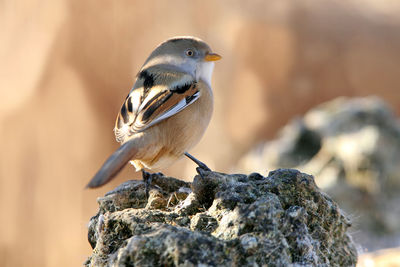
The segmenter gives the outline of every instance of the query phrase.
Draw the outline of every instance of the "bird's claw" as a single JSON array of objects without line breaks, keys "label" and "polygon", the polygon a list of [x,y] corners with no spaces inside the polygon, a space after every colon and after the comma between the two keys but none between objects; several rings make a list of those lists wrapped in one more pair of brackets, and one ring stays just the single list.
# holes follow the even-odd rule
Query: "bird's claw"
[{"label": "bird's claw", "polygon": [[197,173],[204,179],[208,172],[211,172],[211,168],[210,170],[205,164],[204,167],[200,167],[200,166],[196,168]]},{"label": "bird's claw", "polygon": [[203,178],[206,176],[206,172],[211,172],[211,170],[208,166],[191,155],[187,152],[185,152],[185,155],[199,166],[196,169],[197,173]]},{"label": "bird's claw", "polygon": [[146,200],[147,199],[149,198],[149,191],[152,180],[152,174],[150,174],[150,173],[143,170],[142,172],[142,176],[145,187]]}]

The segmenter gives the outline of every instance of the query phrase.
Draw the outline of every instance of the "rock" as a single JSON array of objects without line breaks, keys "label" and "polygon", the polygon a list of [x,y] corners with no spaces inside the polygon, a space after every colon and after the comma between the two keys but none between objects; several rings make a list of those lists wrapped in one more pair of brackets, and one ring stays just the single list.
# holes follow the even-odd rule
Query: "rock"
[{"label": "rock", "polygon": [[[204,178],[197,175],[191,185],[173,178],[160,176],[152,185],[151,190],[157,191],[158,204],[153,206],[146,204],[143,182],[139,181],[128,181],[98,200],[100,208],[98,214],[90,219],[88,239],[93,249],[93,253],[86,262],[86,266],[262,266],[282,266],[316,265],[325,266],[355,266],[357,259],[357,251],[347,231],[350,223],[338,206],[329,196],[319,190],[314,181],[313,177],[295,170],[283,169],[272,172],[266,177],[256,173],[250,175],[236,174],[231,175],[209,171]],[[177,192],[187,192],[176,198]],[[174,201],[168,201],[173,195]],[[189,186],[193,192],[188,192]]]},{"label": "rock", "polygon": [[243,158],[238,165],[241,171],[263,171],[267,169],[284,168],[295,168],[315,176],[317,184],[338,202],[343,209],[350,214],[354,214],[354,238],[365,248],[372,250],[380,248],[400,245],[400,193],[400,124],[387,105],[379,99],[374,97],[365,98],[340,98],[318,106],[305,114],[303,118],[298,118],[294,120],[285,127],[277,139],[265,143],[255,149]]}]

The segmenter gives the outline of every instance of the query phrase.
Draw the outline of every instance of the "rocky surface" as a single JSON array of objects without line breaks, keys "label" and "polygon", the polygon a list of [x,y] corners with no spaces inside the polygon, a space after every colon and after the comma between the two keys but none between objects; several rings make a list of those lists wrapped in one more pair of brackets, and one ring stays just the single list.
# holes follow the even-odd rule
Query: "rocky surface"
[{"label": "rocky surface", "polygon": [[301,118],[294,120],[285,127],[277,139],[263,144],[244,157],[239,164],[241,171],[251,170],[264,171],[277,168],[295,168],[315,176],[317,184],[335,200],[347,213],[351,214],[355,227],[353,231],[355,240],[361,244],[364,249],[374,250],[383,247],[400,246],[400,184],[400,123],[385,103],[379,99],[374,97],[365,98],[340,98],[321,105],[309,111]]},{"label": "rocky surface", "polygon": [[145,199],[144,186],[141,181],[127,181],[97,200],[100,207],[98,214],[90,219],[88,239],[93,249],[93,253],[86,262],[86,266],[285,266],[355,266],[357,259],[357,251],[347,231],[350,223],[338,206],[330,197],[318,189],[312,176],[288,169],[269,172],[268,178],[256,173],[248,175],[238,174],[231,175],[209,171],[204,177],[196,176],[191,184],[169,177],[159,176],[154,178],[148,201]]}]

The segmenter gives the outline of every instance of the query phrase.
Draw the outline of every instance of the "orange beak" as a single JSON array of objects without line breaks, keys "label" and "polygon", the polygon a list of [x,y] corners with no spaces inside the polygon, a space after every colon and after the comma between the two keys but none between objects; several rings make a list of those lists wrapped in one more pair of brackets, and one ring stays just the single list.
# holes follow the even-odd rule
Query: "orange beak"
[{"label": "orange beak", "polygon": [[219,55],[215,53],[208,53],[204,58],[205,61],[216,61],[221,59],[222,57]]}]

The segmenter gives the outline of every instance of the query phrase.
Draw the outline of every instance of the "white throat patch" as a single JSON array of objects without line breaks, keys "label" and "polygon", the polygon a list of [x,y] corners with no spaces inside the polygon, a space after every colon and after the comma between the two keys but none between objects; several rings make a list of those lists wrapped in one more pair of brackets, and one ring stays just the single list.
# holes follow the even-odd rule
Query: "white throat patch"
[{"label": "white throat patch", "polygon": [[211,89],[211,82],[212,74],[214,67],[214,62],[204,62],[200,63],[196,73],[196,80],[203,80]]}]

